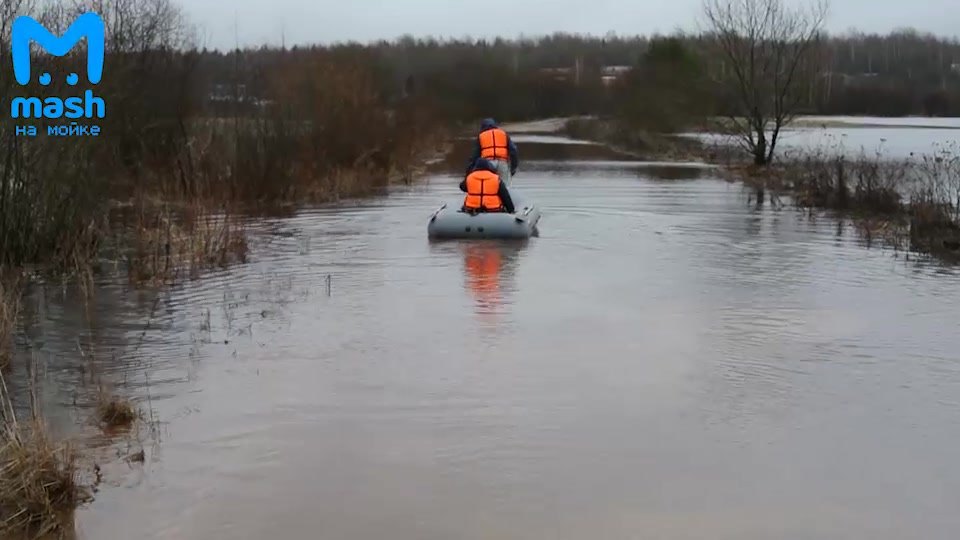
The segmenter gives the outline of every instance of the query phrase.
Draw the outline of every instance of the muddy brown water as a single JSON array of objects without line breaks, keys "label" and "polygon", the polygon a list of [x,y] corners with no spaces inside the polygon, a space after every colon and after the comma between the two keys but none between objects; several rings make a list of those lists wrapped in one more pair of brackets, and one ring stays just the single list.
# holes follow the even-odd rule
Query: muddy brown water
[{"label": "muddy brown water", "polygon": [[[251,222],[251,262],[188,281],[166,292],[132,291],[120,280],[100,284],[86,323],[83,306],[69,290],[33,291],[21,342],[41,363],[43,407],[59,430],[85,433],[88,368],[77,352],[77,337],[96,343],[96,372],[149,411],[152,429],[137,443],[105,440],[99,454],[105,477],[94,502],[76,513],[78,539],[225,539],[304,538],[479,539],[484,538],[849,539],[955,538],[960,528],[960,334],[960,274],[862,245],[857,236],[828,219],[748,204],[743,190],[700,167],[646,164],[584,154],[585,145],[558,145],[560,158],[525,163],[514,184],[543,205],[541,236],[524,243],[428,243],[425,218],[443,201],[459,199],[456,174],[433,174],[424,184],[396,189],[386,197]],[[122,457],[143,447],[145,463],[127,463]]]}]

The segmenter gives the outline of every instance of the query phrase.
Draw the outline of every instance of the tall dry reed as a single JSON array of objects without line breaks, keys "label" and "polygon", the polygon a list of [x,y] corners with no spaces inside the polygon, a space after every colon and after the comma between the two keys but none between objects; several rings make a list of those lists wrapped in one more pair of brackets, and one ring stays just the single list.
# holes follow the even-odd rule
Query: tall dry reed
[{"label": "tall dry reed", "polygon": [[128,276],[132,283],[148,283],[159,284],[172,282],[181,276],[195,277],[205,270],[215,268],[223,268],[235,262],[245,262],[249,250],[243,220],[236,214],[225,211],[214,213],[205,205],[194,203],[178,211],[166,205],[158,207],[142,203],[138,210],[127,257]]},{"label": "tall dry reed", "polygon": [[[69,444],[56,444],[34,408],[32,417],[23,421],[18,418],[8,391],[4,375],[0,373],[0,448],[0,537],[11,537],[15,534],[28,534],[38,537],[63,530],[66,516],[78,505],[89,499],[90,491],[82,485],[78,467],[78,454]],[[31,401],[37,402],[34,394]]]},{"label": "tall dry reed", "polygon": [[20,278],[15,274],[0,268],[0,371],[7,366],[13,353],[13,342],[21,301]]}]

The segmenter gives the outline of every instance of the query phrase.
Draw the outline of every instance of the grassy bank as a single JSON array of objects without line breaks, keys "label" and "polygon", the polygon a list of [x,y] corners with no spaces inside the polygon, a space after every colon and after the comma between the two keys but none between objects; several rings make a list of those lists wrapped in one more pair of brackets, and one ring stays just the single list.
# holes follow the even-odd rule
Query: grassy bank
[{"label": "grassy bank", "polygon": [[629,127],[611,119],[599,118],[577,118],[566,121],[561,129],[561,133],[575,139],[588,140],[603,143],[618,151],[641,159],[685,161],[699,158],[703,152],[703,148],[694,141],[668,134]]}]

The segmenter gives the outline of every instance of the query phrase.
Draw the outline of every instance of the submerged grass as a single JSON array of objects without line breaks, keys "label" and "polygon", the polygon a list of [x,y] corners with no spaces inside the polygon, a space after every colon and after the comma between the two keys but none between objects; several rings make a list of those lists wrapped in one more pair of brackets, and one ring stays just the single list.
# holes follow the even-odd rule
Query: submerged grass
[{"label": "submerged grass", "polygon": [[156,284],[170,283],[183,274],[195,277],[202,271],[213,268],[223,268],[234,262],[245,262],[248,252],[248,244],[244,225],[239,216],[228,211],[213,212],[204,204],[197,202],[191,203],[181,210],[175,210],[170,206],[140,202],[129,242],[130,247],[126,256],[129,280],[136,284]]},{"label": "submerged grass", "polygon": [[20,281],[19,277],[0,268],[0,369],[4,369],[9,364],[13,349],[13,338],[20,307]]},{"label": "submerged grass", "polygon": [[2,428],[0,432],[0,536],[8,537],[19,533],[39,537],[64,529],[63,516],[91,497],[89,489],[81,484],[78,466],[78,453],[68,444],[56,444],[50,437],[46,427],[34,411],[33,417],[27,422],[20,422],[13,407],[3,375],[0,373],[0,404],[2,408]]},{"label": "submerged grass", "polygon": [[910,219],[909,234],[910,244],[912,248],[918,251],[931,254],[952,262],[960,262],[960,223],[956,216],[956,207],[941,200],[929,190],[922,190],[913,197],[908,206]]},{"label": "submerged grass", "polygon": [[886,244],[899,248],[908,247],[915,252],[934,256],[948,262],[960,262],[960,152],[950,148],[941,148],[932,155],[912,156],[908,159],[886,159],[880,155],[851,157],[840,153],[821,150],[809,151],[786,157],[776,164],[766,167],[727,167],[738,177],[761,193],[765,190],[790,196],[798,207],[826,209],[857,218],[859,230],[866,239],[881,238]]},{"label": "submerged grass", "polygon": [[140,418],[140,413],[132,402],[124,399],[114,398],[103,402],[97,407],[97,417],[109,428],[124,428],[129,427]]},{"label": "submerged grass", "polygon": [[43,425],[32,420],[28,425],[5,433],[0,448],[0,522],[0,535],[8,535],[21,531],[29,531],[38,537],[56,531],[63,526],[61,515],[70,511],[89,497],[89,492],[80,484],[77,467],[77,453],[68,445],[57,445],[51,441]]},{"label": "submerged grass", "polygon": [[862,156],[854,158],[828,155],[818,152],[802,155],[785,161],[781,164],[772,168],[762,177],[774,191],[786,191],[792,195],[797,205],[807,208],[815,207],[852,212],[865,215],[896,215],[904,212],[904,192],[909,184],[911,169],[907,163],[880,160]]},{"label": "submerged grass", "polygon": [[102,393],[97,408],[97,418],[107,429],[124,429],[130,427],[135,422],[141,418],[141,413],[138,407],[130,400],[119,396]]}]

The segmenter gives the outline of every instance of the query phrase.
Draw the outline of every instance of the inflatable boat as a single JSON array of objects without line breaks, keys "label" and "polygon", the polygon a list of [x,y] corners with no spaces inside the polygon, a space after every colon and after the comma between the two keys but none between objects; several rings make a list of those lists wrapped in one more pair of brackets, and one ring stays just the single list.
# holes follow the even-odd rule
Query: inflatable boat
[{"label": "inflatable boat", "polygon": [[460,202],[450,205],[445,203],[431,215],[428,225],[428,236],[432,239],[472,239],[477,238],[500,239],[526,239],[540,234],[537,227],[541,216],[539,208],[526,200],[519,194],[511,192],[515,208],[515,213],[497,212],[470,214],[462,211]]}]

